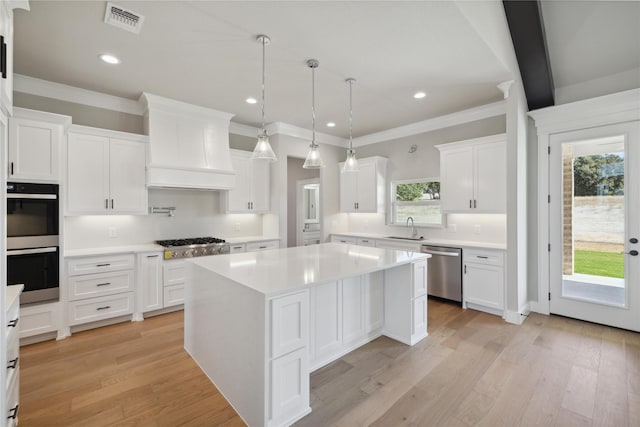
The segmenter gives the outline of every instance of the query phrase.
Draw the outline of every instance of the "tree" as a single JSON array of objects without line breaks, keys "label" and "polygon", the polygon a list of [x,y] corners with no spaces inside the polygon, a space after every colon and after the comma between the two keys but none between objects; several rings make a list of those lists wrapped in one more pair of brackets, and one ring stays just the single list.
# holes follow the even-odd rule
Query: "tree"
[{"label": "tree", "polygon": [[422,196],[424,192],[425,187],[426,183],[412,183],[408,184],[398,184],[396,190],[396,196],[397,200],[402,201],[414,201],[419,200]]},{"label": "tree", "polygon": [[606,154],[602,155],[579,156],[574,159],[573,171],[574,175],[574,196],[586,196],[623,194],[624,188],[624,158],[617,154]]}]

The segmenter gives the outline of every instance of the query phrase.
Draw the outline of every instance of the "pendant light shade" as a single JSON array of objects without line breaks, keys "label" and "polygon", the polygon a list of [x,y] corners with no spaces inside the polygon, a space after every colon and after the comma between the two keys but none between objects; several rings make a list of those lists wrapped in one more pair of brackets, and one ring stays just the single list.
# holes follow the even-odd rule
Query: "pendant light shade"
[{"label": "pendant light shade", "polygon": [[357,172],[359,168],[358,166],[358,162],[355,156],[355,151],[352,146],[352,120],[353,116],[352,111],[352,88],[353,84],[356,80],[353,78],[349,78],[345,80],[349,85],[349,109],[350,113],[349,120],[349,147],[347,151],[347,157],[344,163],[342,170],[343,173],[352,172]]},{"label": "pendant light shade", "polygon": [[314,59],[307,60],[307,65],[312,71],[312,140],[310,146],[310,148],[302,168],[309,169],[316,169],[323,168],[324,164],[321,158],[318,145],[315,141],[315,69],[319,66],[319,62]]},{"label": "pendant light shade", "polygon": [[265,35],[260,35],[255,39],[262,44],[262,123],[261,132],[258,135],[258,139],[252,155],[252,159],[275,161],[277,160],[276,156],[269,142],[269,140],[265,125],[265,48],[270,42],[270,38]]}]

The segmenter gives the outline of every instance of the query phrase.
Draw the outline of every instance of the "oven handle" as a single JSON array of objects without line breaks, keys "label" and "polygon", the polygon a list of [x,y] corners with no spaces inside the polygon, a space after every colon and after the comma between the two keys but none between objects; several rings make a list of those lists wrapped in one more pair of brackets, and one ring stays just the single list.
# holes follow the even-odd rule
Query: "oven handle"
[{"label": "oven handle", "polygon": [[45,253],[56,252],[58,249],[58,247],[47,247],[43,248],[26,249],[14,250],[6,250],[7,256],[20,255],[34,254]]},{"label": "oven handle", "polygon": [[36,194],[14,193],[8,193],[7,195],[7,199],[42,199],[53,200],[57,199],[57,195],[53,194]]}]

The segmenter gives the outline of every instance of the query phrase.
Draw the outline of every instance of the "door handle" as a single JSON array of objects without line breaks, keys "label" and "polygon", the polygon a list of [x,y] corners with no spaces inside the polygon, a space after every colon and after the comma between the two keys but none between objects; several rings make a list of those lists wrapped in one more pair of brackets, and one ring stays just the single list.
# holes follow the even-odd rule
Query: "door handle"
[{"label": "door handle", "polygon": [[114,199],[111,199],[111,208],[113,211],[114,207]]},{"label": "door handle", "polygon": [[630,243],[635,244],[639,243],[638,242],[638,239],[636,238],[630,238]]},{"label": "door handle", "polygon": [[638,256],[639,252],[636,250],[632,250],[626,253],[630,255],[633,256]]}]

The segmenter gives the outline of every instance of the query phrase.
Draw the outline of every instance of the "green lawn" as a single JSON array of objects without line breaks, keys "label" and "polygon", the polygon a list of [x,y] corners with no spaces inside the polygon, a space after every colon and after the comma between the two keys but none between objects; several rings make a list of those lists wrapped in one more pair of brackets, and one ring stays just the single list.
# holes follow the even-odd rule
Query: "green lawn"
[{"label": "green lawn", "polygon": [[579,250],[574,250],[574,272],[576,273],[618,278],[624,278],[624,254],[620,253]]}]

